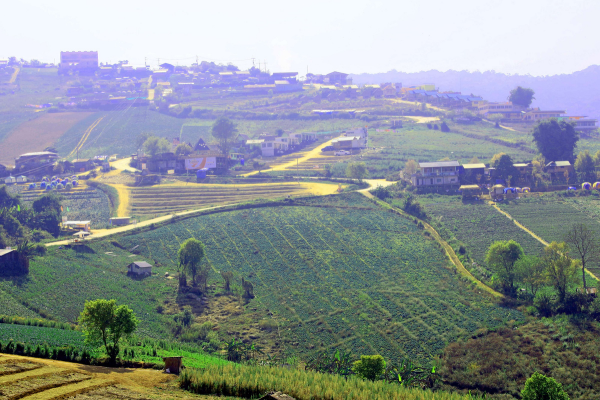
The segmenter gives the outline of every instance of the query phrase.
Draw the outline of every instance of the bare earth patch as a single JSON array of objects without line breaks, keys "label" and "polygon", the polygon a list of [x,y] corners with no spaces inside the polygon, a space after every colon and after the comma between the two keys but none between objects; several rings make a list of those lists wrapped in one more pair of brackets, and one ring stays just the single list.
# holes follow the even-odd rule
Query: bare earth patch
[{"label": "bare earth patch", "polygon": [[78,122],[92,114],[88,112],[67,112],[63,113],[47,113],[33,120],[24,123],[20,125],[7,136],[0,144],[0,164],[14,165],[15,158],[21,154],[29,152],[43,151],[47,147],[51,146],[69,129]]}]

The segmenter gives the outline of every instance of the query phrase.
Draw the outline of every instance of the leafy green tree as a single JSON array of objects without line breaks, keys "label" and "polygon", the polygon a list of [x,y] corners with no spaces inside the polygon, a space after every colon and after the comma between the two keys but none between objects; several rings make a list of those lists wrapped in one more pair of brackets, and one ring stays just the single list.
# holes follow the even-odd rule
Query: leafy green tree
[{"label": "leafy green tree", "polygon": [[579,259],[581,265],[583,288],[587,289],[586,280],[586,266],[593,265],[597,265],[600,261],[600,251],[598,234],[586,225],[581,223],[578,223],[573,225],[569,231],[565,235],[565,241],[569,246],[569,250],[575,257]]},{"label": "leafy green tree", "polygon": [[574,153],[579,136],[572,123],[551,119],[541,121],[533,128],[533,139],[539,151],[547,161],[562,161],[566,160],[574,162]]},{"label": "leafy green tree", "polygon": [[588,150],[586,150],[579,153],[575,162],[574,167],[577,173],[580,182],[589,182],[593,183],[596,179],[595,164],[593,159]]},{"label": "leafy green tree", "polygon": [[512,158],[508,155],[503,153],[500,153],[495,155],[492,159],[492,165],[496,170],[496,176],[501,179],[507,179],[510,177],[517,179],[519,175],[519,171],[513,166],[513,162]]},{"label": "leafy green tree", "polygon": [[193,151],[191,147],[188,144],[182,143],[176,147],[175,154],[180,155],[189,155]]},{"label": "leafy green tree", "polygon": [[115,363],[119,353],[119,343],[122,338],[128,337],[135,332],[138,324],[138,320],[132,310],[125,305],[117,306],[116,300],[111,300],[97,299],[99,300],[86,301],[84,308],[79,317],[79,324],[86,338],[86,342],[95,345],[103,344],[112,364]]},{"label": "leafy green tree", "polygon": [[202,242],[194,238],[189,238],[181,244],[178,253],[178,262],[180,267],[183,271],[191,276],[194,285],[196,285],[196,279],[198,275],[200,264],[205,254],[205,247]]},{"label": "leafy green tree", "polygon": [[354,362],[353,367],[353,371],[362,378],[367,379],[373,381],[377,379],[385,372],[386,364],[384,358],[380,355],[362,355],[360,360]]},{"label": "leafy green tree", "polygon": [[17,207],[20,203],[19,199],[16,195],[12,195],[12,194],[8,192],[7,187],[8,186],[4,185],[0,187],[0,208],[6,208]]},{"label": "leafy green tree", "polygon": [[514,104],[522,107],[527,108],[531,105],[532,101],[535,97],[534,96],[535,92],[531,89],[519,86],[511,91],[508,100]]},{"label": "leafy green tree", "polygon": [[155,136],[150,133],[143,132],[136,137],[136,142],[135,142],[137,147],[135,148],[139,149],[142,148],[143,144],[147,141],[146,140],[152,136]]},{"label": "leafy green tree", "polygon": [[284,132],[284,130],[280,128],[279,128],[275,130],[275,135],[279,137],[283,136]]},{"label": "leafy green tree", "polygon": [[403,172],[404,172],[404,176],[408,178],[409,177],[416,173],[418,168],[418,165],[416,161],[411,159],[406,162]]},{"label": "leafy green tree", "polygon": [[442,132],[450,132],[450,129],[446,122],[447,121],[443,121],[441,124],[440,128]]},{"label": "leafy green tree", "polygon": [[544,375],[536,372],[526,381],[524,389],[521,391],[522,400],[569,400],[569,397],[563,389],[561,384],[551,377],[547,377]]},{"label": "leafy green tree", "polygon": [[487,265],[496,273],[501,282],[505,293],[512,295],[514,294],[514,284],[516,272],[515,269],[515,264],[523,255],[523,250],[520,244],[513,240],[509,240],[507,241],[497,241],[492,244],[487,251],[485,260]]},{"label": "leafy green tree", "polygon": [[598,150],[594,155],[593,159],[594,163],[596,166],[600,165],[600,150]]},{"label": "leafy green tree", "polygon": [[143,151],[151,156],[154,156],[158,154],[165,153],[171,151],[171,146],[169,141],[165,138],[160,138],[155,136],[151,136],[143,143]]},{"label": "leafy green tree", "polygon": [[349,163],[346,169],[346,177],[353,179],[357,179],[360,184],[363,178],[368,177],[368,172],[366,166],[364,162],[355,162],[353,163]]},{"label": "leafy green tree", "polygon": [[577,283],[577,276],[580,265],[579,261],[574,260],[569,257],[569,249],[566,243],[551,242],[544,250],[543,260],[547,277],[549,283],[553,285],[558,293],[560,302],[564,303],[569,285]]},{"label": "leafy green tree", "polygon": [[519,258],[515,264],[515,279],[523,283],[532,296],[535,296],[539,288],[543,286],[546,283],[545,266],[541,259],[535,256],[529,256],[525,255]]},{"label": "leafy green tree", "polygon": [[213,125],[211,131],[212,136],[217,140],[220,151],[226,156],[228,156],[230,151],[233,146],[237,137],[237,130],[236,126],[232,121],[224,117],[220,117]]}]

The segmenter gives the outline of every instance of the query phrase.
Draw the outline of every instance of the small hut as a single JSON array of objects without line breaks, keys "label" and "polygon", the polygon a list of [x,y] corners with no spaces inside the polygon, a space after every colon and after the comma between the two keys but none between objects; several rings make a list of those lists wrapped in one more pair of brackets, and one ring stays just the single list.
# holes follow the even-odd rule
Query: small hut
[{"label": "small hut", "polygon": [[172,357],[163,357],[163,359],[165,366],[165,370],[167,373],[176,374],[178,375],[183,367],[182,361],[182,357],[180,356],[176,356]]},{"label": "small hut", "polygon": [[477,185],[463,185],[461,186],[460,186],[459,190],[462,194],[462,199],[466,199],[483,195],[482,194],[482,189]]}]

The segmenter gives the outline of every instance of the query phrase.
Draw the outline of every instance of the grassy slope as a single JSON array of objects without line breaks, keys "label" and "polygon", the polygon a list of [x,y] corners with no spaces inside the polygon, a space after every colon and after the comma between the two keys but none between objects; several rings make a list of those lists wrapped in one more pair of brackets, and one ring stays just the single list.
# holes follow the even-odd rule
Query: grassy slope
[{"label": "grassy slope", "polygon": [[[288,352],[308,356],[318,349],[337,347],[349,349],[356,354],[381,353],[393,359],[405,355],[424,361],[462,334],[487,326],[500,326],[508,320],[522,320],[521,313],[499,308],[458,280],[439,248],[410,221],[378,209],[358,194],[335,196],[339,203],[332,208],[305,207],[279,207],[237,211],[198,217],[118,240],[127,247],[139,244],[143,255],[164,265],[174,266],[179,243],[191,236],[201,239],[207,246],[206,260],[213,272],[227,270],[234,271],[236,281],[243,277],[254,283],[256,298],[247,306],[271,314],[278,324]],[[359,209],[346,209],[346,199]]]},{"label": "grassy slope", "polygon": [[450,345],[444,352],[440,373],[444,376],[445,389],[462,389],[463,393],[471,389],[474,393],[487,391],[489,399],[507,399],[520,398],[520,392],[526,380],[533,372],[537,371],[552,377],[562,384],[572,400],[596,399],[600,397],[600,375],[598,369],[600,349],[600,343],[597,339],[599,333],[597,324],[583,328],[569,323],[566,318],[557,318],[553,320],[534,321],[517,329],[505,328]]},{"label": "grassy slope", "polygon": [[43,69],[39,71],[37,69],[21,68],[17,81],[19,88],[14,94],[8,94],[4,96],[0,96],[0,143],[5,136],[13,129],[21,123],[41,115],[32,109],[23,108],[28,104],[32,104],[57,103],[56,97],[62,96],[62,92],[55,89],[61,86],[61,80],[57,73],[57,69]]},{"label": "grassy slope", "polygon": [[176,290],[174,281],[166,279],[162,276],[165,271],[175,272],[173,268],[155,266],[154,271],[157,274],[143,280],[135,280],[126,276],[126,267],[130,262],[145,259],[139,256],[129,257],[131,254],[114,246],[110,242],[107,241],[79,247],[80,253],[68,248],[50,247],[45,257],[32,260],[29,275],[24,277],[0,280],[0,290],[4,291],[20,302],[26,302],[35,309],[39,309],[60,321],[75,322],[83,307],[85,301],[100,298],[114,298],[121,304],[128,304],[136,313],[142,322],[139,329],[140,333],[152,337],[162,337],[166,330],[161,314],[156,313],[156,307],[164,297],[173,296]]}]

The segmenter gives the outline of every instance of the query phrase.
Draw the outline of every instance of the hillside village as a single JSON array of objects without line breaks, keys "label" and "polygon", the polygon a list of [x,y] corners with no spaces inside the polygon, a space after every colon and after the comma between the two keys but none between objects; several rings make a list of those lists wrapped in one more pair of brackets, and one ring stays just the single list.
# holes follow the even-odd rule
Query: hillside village
[{"label": "hillside village", "polygon": [[[397,81],[355,85],[351,74],[335,71],[327,73],[271,72],[263,61],[243,71],[235,65],[196,60],[185,65],[158,60],[141,65],[107,62],[99,51],[61,51],[58,64],[9,57],[0,61],[0,396],[28,399],[206,398],[317,399],[522,399],[532,381],[566,390],[573,399],[599,398],[600,266],[600,139],[596,119],[563,110],[532,108],[535,91],[518,85],[507,92],[503,103],[429,83],[406,86]],[[94,326],[102,311],[110,315],[102,329]]]}]

